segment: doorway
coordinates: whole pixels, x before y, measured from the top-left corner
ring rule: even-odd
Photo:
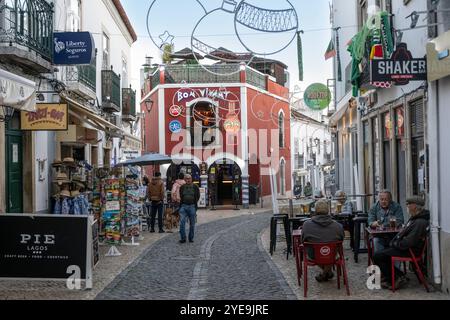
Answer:
[[[6,124],[5,136],[6,148],[5,152],[6,156],[6,212],[9,213],[23,213],[23,144],[23,135],[20,129],[20,118],[18,112],[11,121]]]
[[[215,205],[229,206],[232,205],[242,205],[242,172],[239,166],[234,161],[228,160],[219,160],[209,168],[209,187],[210,197],[215,199],[214,200]]]

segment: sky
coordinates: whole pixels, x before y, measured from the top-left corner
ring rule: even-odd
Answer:
[[[132,47],[131,73],[133,88],[140,88],[140,70],[146,56],[154,57],[153,63],[161,63],[161,53],[157,47],[161,42],[158,36],[164,34],[166,30],[174,37],[173,42],[177,51],[190,46],[192,36],[213,47],[221,46],[236,52],[247,51],[236,36],[234,25],[234,14],[219,9],[223,0],[122,0],[123,5],[138,36],[138,40]],[[283,62],[287,65],[290,76],[290,87],[293,92],[296,85],[303,91],[312,83],[320,82],[326,84],[328,79],[332,78],[332,59],[325,61],[324,55],[331,38],[329,0],[290,0],[297,13],[299,25],[297,29],[305,31],[302,37],[304,73],[304,81],[300,83],[297,58],[297,43],[296,38],[287,48],[283,49],[295,35],[295,32],[274,35],[273,34],[257,32],[239,25],[237,29],[243,43],[254,52],[264,54],[282,50],[281,52],[271,55],[265,55],[269,59],[275,59]],[[243,0],[252,5],[269,9],[293,9],[287,0]],[[136,90],[140,99],[140,90]],[[297,97],[302,98],[300,92]]]

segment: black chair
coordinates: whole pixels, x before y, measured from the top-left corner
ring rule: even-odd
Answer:
[[[277,234],[277,225],[282,224],[284,228],[287,247],[287,259],[289,259],[289,255],[292,250],[291,249],[291,234],[290,229],[289,218],[288,214],[279,214],[272,216],[271,220],[270,229],[270,253],[272,256],[275,250],[276,252]]]
[[[365,238],[361,239],[361,231],[365,229],[368,225],[368,215],[366,214],[360,214],[353,219],[354,227],[353,247],[355,264],[356,262],[357,264],[359,259],[358,257],[360,253],[367,253],[368,249],[367,248],[363,249],[361,247],[361,240],[365,242]]]

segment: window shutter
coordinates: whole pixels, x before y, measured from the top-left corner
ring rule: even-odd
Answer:
[[[424,112],[423,107],[424,109],[423,98],[410,102],[410,108],[411,130],[411,135],[412,137],[423,136],[424,134]]]

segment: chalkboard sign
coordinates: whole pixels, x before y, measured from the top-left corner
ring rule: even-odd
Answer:
[[[91,254],[92,250],[91,218],[87,216],[36,215],[0,215],[0,278],[39,279],[66,280],[74,273],[70,271],[74,267],[80,271],[80,279],[92,280]]]

